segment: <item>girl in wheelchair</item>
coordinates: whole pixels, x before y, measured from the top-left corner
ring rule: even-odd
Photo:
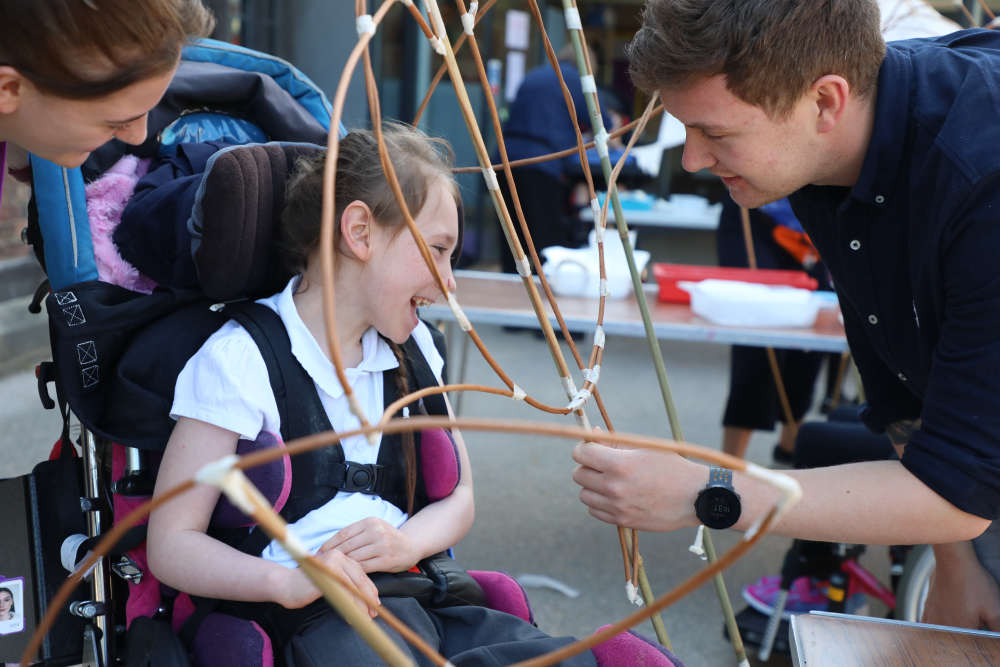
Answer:
[[[411,436],[370,446],[363,436],[344,439],[327,454],[302,465],[293,460],[277,495],[286,506],[297,505],[292,530],[323,561],[373,598],[382,590],[381,602],[455,664],[504,664],[548,652],[572,640],[550,637],[519,618],[463,601],[476,593],[467,587],[443,608],[406,594],[392,598],[388,590],[420,562],[458,542],[470,529],[475,511],[469,461],[460,433],[441,432]],[[371,422],[379,420],[388,394],[408,393],[427,367],[440,383],[444,361],[427,326],[417,318],[417,308],[442,296],[407,229],[382,171],[373,134],[354,131],[342,140],[337,165],[335,292],[338,336],[351,385]],[[161,582],[194,596],[221,600],[216,611],[253,621],[269,635],[276,657],[287,664],[321,664],[336,654],[337,665],[377,665],[378,657],[325,602],[312,584],[278,544],[259,541],[248,549],[246,529],[233,531],[216,525],[224,506],[217,489],[201,485],[152,514],[147,537],[150,569]],[[231,320],[207,340],[178,376],[171,416],[177,420],[156,478],[158,494],[193,476],[203,465],[238,451],[238,444],[304,435],[287,429],[261,348],[246,327]],[[289,183],[282,221],[284,259],[297,274],[280,293],[258,302],[279,316],[294,356],[318,394],[321,415],[308,417],[312,431],[354,429],[358,424],[326,353],[318,243],[324,154],[304,159]],[[459,193],[441,148],[415,129],[397,126],[385,130],[389,151],[409,206],[443,277],[454,288],[450,262],[460,240]],[[431,448],[455,453],[445,474],[428,465]],[[563,664],[595,665],[595,656],[587,651]],[[286,374],[289,404],[308,403],[308,396],[293,394]],[[412,650],[419,665],[425,658]]]

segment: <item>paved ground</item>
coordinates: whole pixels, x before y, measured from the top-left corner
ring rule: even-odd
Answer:
[[[571,481],[570,442],[511,436],[467,433],[474,471],[478,512],[475,528],[456,548],[458,559],[468,567],[548,576],[579,592],[574,599],[552,589],[529,589],[538,625],[550,633],[583,635],[634,610],[624,599],[622,567],[614,528],[590,518],[576,498],[577,488]],[[662,346],[686,439],[715,447],[722,437],[719,419],[726,389],[728,350],[724,346],[672,342]],[[599,385],[617,429],[667,436],[664,412],[644,340],[610,337]],[[0,478],[25,472],[46,454],[59,432],[58,416],[39,407],[33,374],[25,363],[0,380]],[[722,638],[722,620],[713,588],[708,584],[663,613],[676,653],[691,667],[735,664],[729,644]],[[564,400],[546,347],[530,333],[506,333],[496,327],[484,327],[479,331],[492,353],[517,383],[541,399],[557,403]],[[663,593],[701,565],[687,550],[693,530],[664,535],[642,534],[640,544],[655,592]],[[776,569],[788,540],[770,537],[726,574],[727,585],[738,609],[740,587]],[[466,415],[529,419],[546,419],[517,402],[486,395],[466,395],[461,410]],[[761,432],[751,442],[750,459],[766,464],[775,435]],[[474,351],[469,360],[468,376],[485,384],[500,385]],[[865,562],[884,577],[885,549],[870,549]],[[720,552],[729,546],[739,535],[722,533],[715,536]],[[648,625],[639,629],[652,634]]]

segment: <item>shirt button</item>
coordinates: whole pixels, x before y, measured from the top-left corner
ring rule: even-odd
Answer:
[[[856,251],[860,249],[861,245],[860,241],[855,239],[856,240],[851,240],[849,244],[850,249]]]
[[[904,382],[908,381],[907,377],[903,372],[899,372],[897,375],[898,379]]]
[[[878,317],[874,314],[870,314],[868,317],[868,322],[873,325],[877,324],[878,322]]]
[[[875,197],[875,201],[877,204],[881,204],[885,202],[885,197],[882,195],[876,195]]]

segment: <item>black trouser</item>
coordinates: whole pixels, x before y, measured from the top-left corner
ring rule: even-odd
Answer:
[[[552,638],[517,617],[483,607],[466,605],[439,609],[425,609],[412,598],[386,598],[381,601],[393,614],[457,667],[499,667],[551,652],[572,642],[572,638]],[[318,667],[333,664],[345,667],[366,667],[383,663],[375,652],[337,613],[327,608],[324,613],[316,615],[284,647],[284,662],[289,667]],[[432,663],[378,618],[376,622],[417,665],[430,667]],[[596,667],[596,660],[589,650],[558,664],[576,667]]]
[[[829,421],[811,422],[803,424],[798,433],[794,454],[794,468],[799,469],[824,467],[869,461],[890,460],[896,456],[887,435],[872,433],[858,418],[856,408],[843,407],[830,414]],[[804,540],[796,540],[792,548],[798,548],[799,556],[805,561],[823,562],[831,556],[831,548],[829,543]]]
[[[759,430],[772,430],[777,419],[786,420],[781,410],[776,387],[765,350],[758,347],[732,346],[729,395],[723,418],[723,426]],[[780,349],[776,351],[780,373],[795,421],[799,422],[811,406],[815,382],[825,355],[821,353]],[[717,251],[720,266],[741,267],[749,266],[739,208],[730,198],[726,196],[717,234]],[[759,269],[803,270],[797,261],[774,241],[771,231],[776,223],[755,209],[750,212],[754,252]],[[825,277],[825,268],[813,272],[815,277]],[[824,280],[820,280],[820,288],[828,288]]]
[[[543,248],[552,246],[578,247],[583,229],[578,230],[577,225],[568,214],[569,202],[569,188],[562,180],[540,170],[521,167],[512,170],[520,204],[536,250],[539,254]],[[501,171],[497,175],[503,198],[507,203],[514,226],[526,257],[531,257],[521,232],[505,176]],[[502,271],[516,274],[514,259],[498,219],[497,225]]]

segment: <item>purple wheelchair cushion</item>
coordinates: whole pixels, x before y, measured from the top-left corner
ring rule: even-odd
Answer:
[[[460,478],[460,466],[457,449],[451,434],[446,430],[441,428],[421,430],[420,462],[427,494],[430,501],[436,501],[448,496],[454,491]]]
[[[628,631],[615,636],[591,648],[599,667],[684,667],[682,663],[666,648],[632,631]],[[603,626],[597,630],[601,630],[609,626]]]
[[[534,619],[526,593],[519,583],[509,574],[499,571],[482,571],[468,570],[468,574],[474,578],[483,590],[485,594],[487,607],[516,616],[527,622],[534,624]]]
[[[291,471],[291,458],[286,454],[281,457],[266,464],[252,468],[246,471],[247,476],[279,513],[289,496],[292,476]],[[211,526],[218,528],[235,528],[253,525],[251,520],[240,510],[230,503],[224,495],[220,498],[211,518]],[[236,454],[243,455],[276,447],[284,449],[285,446],[280,436],[269,432],[261,432],[255,441],[243,439],[238,440]]]
[[[274,655],[270,638],[257,623],[220,613],[211,613],[204,618],[195,637],[192,647],[192,662],[195,667],[217,667],[221,665],[235,665],[259,667],[274,667]]]

